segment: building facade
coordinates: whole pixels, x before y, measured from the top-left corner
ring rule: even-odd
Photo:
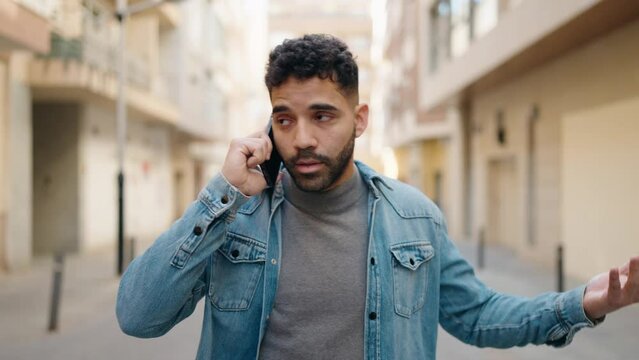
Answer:
[[[413,47],[418,59],[411,69],[397,75],[397,90],[414,94],[414,98],[388,97],[385,103],[390,114],[387,125],[398,160],[401,174],[439,202],[448,217],[451,232],[455,238],[476,240],[483,236],[487,242],[512,248],[518,255],[549,265],[554,264],[556,247],[563,244],[567,274],[583,279],[639,253],[639,227],[633,219],[638,213],[639,192],[633,186],[639,179],[639,120],[637,116],[639,93],[639,66],[636,42],[639,28],[639,3],[631,1],[568,0],[560,2],[539,0],[406,0],[388,3],[389,40],[386,45],[386,58],[400,62],[399,47]],[[401,30],[413,33],[413,37],[402,35]]]
[[[50,25],[48,19],[51,13],[51,3],[44,1],[15,1],[3,0],[0,4],[0,269],[25,266],[31,253],[30,243],[21,240],[30,237],[32,232],[30,219],[31,207],[31,196],[30,181],[32,169],[30,165],[31,147],[31,128],[30,121],[31,111],[30,88],[28,84],[28,63],[31,56],[49,52]]]
[[[119,23],[115,15],[116,2],[109,0],[80,0],[24,1],[3,0],[0,15],[5,19],[0,26],[0,78],[2,86],[0,126],[0,267],[10,271],[27,266],[33,258],[59,252],[76,253],[115,247],[117,239],[117,189],[118,155],[116,113],[119,42]],[[126,22],[126,65],[127,132],[125,150],[125,241],[135,240],[140,250],[167,228],[196,197],[198,192],[221,166],[232,131],[231,112],[255,91],[255,86],[236,77],[250,68],[257,69],[256,57],[240,56],[248,65],[230,68],[238,48],[250,48],[245,42],[234,43],[232,39],[245,37],[254,28],[242,29],[239,24],[247,18],[248,3],[226,1],[189,0],[177,3],[162,3],[129,17]],[[252,14],[265,19],[265,12]]]

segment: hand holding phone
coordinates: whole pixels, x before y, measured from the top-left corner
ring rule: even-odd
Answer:
[[[279,160],[273,158],[272,154],[273,142],[269,138],[265,132],[259,132],[246,137],[233,139],[230,144],[221,172],[224,177],[229,184],[235,187],[246,196],[251,196],[261,193],[268,185],[268,181],[261,169],[268,169],[269,175],[268,179],[273,179],[273,184],[277,177],[279,169]],[[264,160],[270,157],[272,162],[266,164]],[[280,158],[276,154],[275,158]]]

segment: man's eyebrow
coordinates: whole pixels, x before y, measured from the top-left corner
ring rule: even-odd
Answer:
[[[315,103],[317,104],[313,104],[308,108],[311,110],[321,110],[338,112],[340,111],[338,108],[330,104],[324,103]]]
[[[279,105],[274,107],[273,106],[272,112],[273,114],[277,113],[286,112],[290,110],[290,108],[284,105]]]

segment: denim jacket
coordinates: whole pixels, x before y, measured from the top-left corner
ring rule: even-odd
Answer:
[[[437,324],[462,341],[476,346],[503,348],[528,344],[568,345],[579,328],[595,325],[585,316],[582,303],[584,286],[564,293],[546,293],[531,299],[500,294],[488,288],[475,277],[473,270],[448,237],[445,220],[437,207],[418,190],[380,175],[361,163],[356,163],[368,187],[369,238],[367,268],[366,312],[364,317],[365,359],[436,359]],[[197,359],[254,359],[258,357],[260,344],[267,327],[278,283],[281,251],[281,205],[283,193],[281,184],[248,199],[218,174],[200,193],[197,199],[186,211],[146,252],[131,263],[121,279],[116,308],[119,325],[125,333],[139,337],[159,337],[193,312],[199,299],[205,298],[205,310]]]

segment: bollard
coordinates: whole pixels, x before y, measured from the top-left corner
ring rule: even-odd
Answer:
[[[479,236],[478,251],[477,253],[478,257],[478,267],[479,269],[483,269],[485,265],[485,238],[484,229],[481,229],[480,232]]]
[[[564,290],[564,272],[563,251],[563,247],[560,243],[557,248],[557,291],[559,292],[563,292]]]
[[[54,255],[53,277],[52,292],[50,305],[49,322],[48,331],[51,332],[58,330],[58,317],[60,305],[62,285],[63,278],[64,262],[64,253],[58,253]]]

